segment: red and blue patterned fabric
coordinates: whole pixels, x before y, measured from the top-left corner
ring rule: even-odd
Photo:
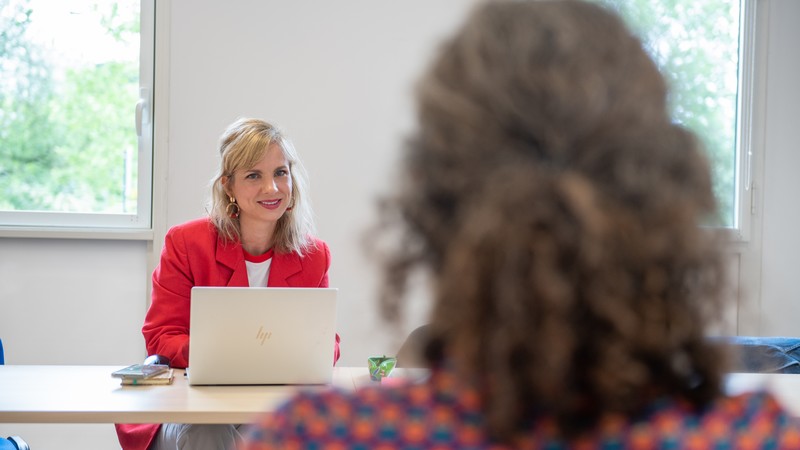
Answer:
[[[593,431],[570,442],[558,440],[552,420],[539,420],[510,447],[491,442],[486,434],[485,417],[481,411],[478,390],[459,382],[451,372],[441,370],[434,372],[426,382],[392,387],[376,386],[349,393],[334,390],[312,393],[302,393],[272,414],[265,414],[246,433],[245,450],[291,449],[336,450],[454,449],[627,450],[779,450],[800,449],[800,423],[787,414],[770,394],[761,392],[721,398],[701,413],[695,413],[689,405],[676,400],[663,400],[654,403],[645,418],[632,422],[622,416],[610,415],[602,420]]]

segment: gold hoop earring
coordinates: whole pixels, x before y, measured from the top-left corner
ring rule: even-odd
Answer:
[[[239,205],[236,203],[236,199],[232,195],[229,199],[229,203],[226,208],[226,214],[232,219],[238,218],[240,211]]]

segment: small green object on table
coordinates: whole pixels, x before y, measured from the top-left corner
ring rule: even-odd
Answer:
[[[385,356],[369,357],[368,360],[368,365],[371,381],[381,381],[381,378],[388,377],[394,368],[397,362],[396,357],[390,357],[383,355]]]

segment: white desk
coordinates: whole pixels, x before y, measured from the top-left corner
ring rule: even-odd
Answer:
[[[248,423],[256,413],[273,410],[301,389],[322,390],[326,386],[189,386],[183,370],[175,370],[175,381],[170,385],[140,386],[121,386],[118,378],[111,377],[111,372],[123,366],[115,366],[0,365],[0,423]],[[334,367],[333,386],[350,391],[369,378],[366,368]]]
[[[122,366],[52,366],[0,365],[0,423],[248,423],[256,414],[273,410],[301,389],[322,390],[324,386],[189,386],[182,370],[175,370],[175,380],[172,385],[154,386],[121,386],[119,380],[109,374]],[[773,392],[794,417],[800,417],[800,375],[730,374],[726,381],[727,391],[732,394],[765,388]],[[350,391],[371,384],[366,367],[336,367],[334,371],[333,386]],[[424,371],[413,369],[395,369],[393,376],[417,378],[424,375]]]

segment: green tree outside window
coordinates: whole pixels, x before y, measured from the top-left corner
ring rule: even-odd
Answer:
[[[91,1],[0,0],[0,106],[0,211],[47,211],[93,213],[128,213],[136,211],[137,143],[132,111],[138,98],[139,76],[139,1],[123,2]],[[66,48],[47,45],[64,40],[64,35],[84,33],[91,25],[91,29],[102,31],[89,48],[125,49],[92,59],[76,52],[82,48]],[[37,25],[43,13],[70,7],[51,35],[45,35]]]
[[[740,2],[727,0],[595,0],[620,14],[645,43],[645,47],[658,65],[670,84],[671,94],[670,102],[674,120],[696,133],[708,155],[712,166],[715,196],[718,200],[720,215],[711,221],[717,226],[732,227],[735,223],[736,181],[736,147],[739,56]]]

